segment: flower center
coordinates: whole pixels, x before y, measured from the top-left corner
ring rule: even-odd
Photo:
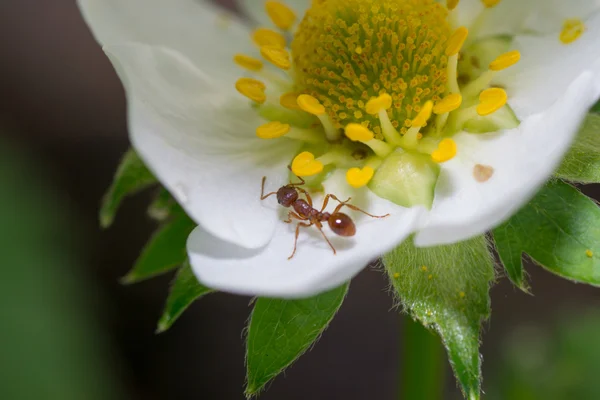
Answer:
[[[496,74],[518,62],[521,53],[508,50],[509,42],[502,38],[471,41],[468,27],[455,26],[454,10],[459,6],[459,0],[448,0],[446,5],[434,0],[313,0],[311,7],[299,24],[293,11],[281,1],[266,1],[266,11],[279,31],[263,28],[255,30],[252,37],[265,61],[245,55],[236,55],[233,60],[252,75],[236,82],[238,91],[252,101],[257,111],[267,121],[255,131],[258,137],[267,140],[298,140],[306,143],[290,164],[294,174],[305,177],[310,187],[317,187],[333,168],[344,168],[349,186],[357,188],[367,185],[376,194],[402,206],[431,205],[441,164],[452,160],[461,150],[452,137],[459,132],[485,133],[518,126],[518,122],[507,103],[507,92],[492,84]],[[481,0],[485,10],[472,22],[471,31],[477,31],[500,0]]]
[[[336,127],[343,128],[349,123],[358,123],[373,130],[378,138],[383,138],[377,114],[367,109],[368,100],[387,93],[391,98],[391,106],[386,110],[392,126],[404,134],[411,127],[411,123],[427,101],[438,102],[447,91],[447,57],[445,53],[445,45],[452,32],[446,18],[448,13],[445,7],[431,0],[377,0],[371,1],[349,0],[329,0],[315,3],[303,19],[291,45],[297,84],[307,93],[319,100]]]

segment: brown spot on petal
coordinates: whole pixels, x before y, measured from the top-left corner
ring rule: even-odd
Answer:
[[[482,183],[486,182],[493,176],[494,172],[494,171],[493,167],[479,164],[478,164],[474,166],[473,175],[476,181]]]

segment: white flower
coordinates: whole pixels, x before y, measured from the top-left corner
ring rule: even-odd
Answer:
[[[377,118],[362,112],[348,118],[348,122],[368,120],[386,150],[397,146],[431,154],[444,136],[447,147],[432,157],[440,166],[439,179],[419,170],[415,173],[424,183],[406,183],[404,175],[393,175],[394,168],[412,168],[415,163],[396,160],[370,187],[395,203],[379,197],[366,186],[356,189],[347,184],[347,164],[326,153],[318,159],[335,167],[323,183],[324,190],[343,199],[352,196],[352,202],[375,215],[391,214],[385,219],[374,219],[351,212],[358,230],[353,238],[341,238],[324,229],[337,251],[335,255],[314,226],[301,230],[296,255],[288,261],[294,242],[295,224],[284,224],[285,214],[273,197],[260,201],[260,183],[265,175],[267,191],[274,191],[289,181],[288,166],[300,151],[304,141],[285,137],[266,141],[254,135],[256,128],[271,120],[290,123],[293,136],[309,140],[318,132],[325,143],[323,131],[333,137],[341,133],[335,127],[343,118],[333,111],[319,116],[324,128],[298,129],[310,114],[282,109],[270,100],[284,93],[280,87],[293,84],[293,74],[280,74],[271,64],[257,74],[248,74],[231,60],[236,53],[252,56],[255,63],[260,53],[250,40],[251,30],[235,17],[200,0],[78,0],[84,16],[124,82],[128,98],[130,135],[133,145],[151,169],[199,225],[187,242],[191,264],[200,280],[211,287],[235,293],[284,297],[308,296],[333,287],[351,278],[373,259],[390,250],[414,233],[417,246],[428,246],[452,243],[486,232],[505,220],[528,201],[551,175],[567,151],[587,111],[600,94],[600,1],[523,0],[462,0],[446,20],[461,41],[459,26],[472,28],[464,48],[468,50],[459,67],[471,82],[483,76],[471,90],[474,103],[448,107],[449,115],[442,112],[428,128],[417,120],[430,117],[426,104],[408,113],[404,104],[389,115],[409,118],[403,137],[391,148],[396,129],[386,126],[379,130]],[[447,87],[434,87],[431,81],[422,85],[433,99],[434,91],[457,92],[451,53],[449,59],[431,49],[440,44],[428,36],[432,59],[448,70]],[[251,82],[240,90],[263,105],[252,106],[235,89],[235,82],[244,75],[257,77],[267,83],[265,92]],[[491,78],[499,88],[488,93],[491,116],[475,113],[478,93],[489,86]],[[239,4],[259,21],[272,26],[264,11],[263,1],[245,0]],[[267,47],[262,55],[286,69],[287,52]],[[507,50],[513,50],[500,63],[499,74],[487,72],[487,63]],[[296,48],[306,58],[296,69],[306,68],[312,49],[304,38]],[[311,0],[287,0],[299,17],[311,5]],[[361,165],[379,167],[388,152],[376,152]],[[367,50],[350,40],[341,45],[360,56]],[[326,1],[346,5],[359,13],[358,0]],[[313,111],[321,106],[309,97],[303,109]],[[274,17],[284,24],[294,22],[291,14]],[[412,8],[417,0],[377,1],[373,3],[410,3]],[[397,183],[407,189],[390,194],[385,191]],[[436,185],[432,204],[422,197]],[[389,105],[379,107],[382,125]],[[307,25],[321,35],[323,24]],[[426,134],[422,141],[415,139],[420,130]],[[513,42],[491,35],[509,35]],[[276,4],[274,12],[288,12]],[[456,132],[466,128],[480,133]],[[407,145],[410,135],[417,144]],[[343,60],[354,54],[338,54]],[[322,9],[318,17],[329,18]],[[395,95],[405,89],[390,89]],[[434,132],[439,124],[442,137]],[[296,24],[287,35],[296,33]]]

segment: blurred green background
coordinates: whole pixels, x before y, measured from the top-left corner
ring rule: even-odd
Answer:
[[[111,230],[100,231],[97,219],[99,201],[110,181],[119,159],[128,147],[123,90],[109,63],[83,23],[73,0],[3,0],[0,4],[0,252],[0,399],[141,399],[146,400],[243,399],[244,367],[243,329],[249,313],[249,298],[220,294],[212,295],[194,305],[168,333],[158,336],[153,333],[167,293],[170,275],[129,287],[121,286],[117,280],[127,272],[155,225],[144,215],[148,196],[141,195],[127,202]],[[492,291],[493,315],[483,334],[484,388],[488,399],[600,399],[600,382],[594,377],[600,366],[600,290],[567,282],[529,265],[533,297],[516,291],[503,277]],[[403,370],[399,359],[406,353],[419,357],[419,347],[402,347],[403,322],[393,307],[383,274],[370,268],[354,279],[347,301],[317,346],[274,382],[261,399],[397,399],[401,377],[427,383],[429,374]],[[444,399],[461,398],[448,367],[439,374],[445,378],[442,388]],[[598,188],[590,187],[585,190],[600,199]]]

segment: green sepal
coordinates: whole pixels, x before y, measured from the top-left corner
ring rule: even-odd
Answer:
[[[259,298],[256,303],[252,312],[248,329],[246,362],[247,366],[247,380],[246,395],[250,397],[258,393],[267,383],[278,375],[304,353],[318,338],[324,331],[339,309],[346,295],[349,284],[340,287],[311,298],[298,300],[290,300]]]
[[[176,275],[171,285],[170,292],[166,302],[165,308],[157,326],[157,333],[162,333],[169,329],[183,313],[193,302],[206,295],[213,292],[213,290],[199,283],[192,270],[188,260],[186,260]]]
[[[600,183],[600,115],[593,113],[589,113],[581,129],[573,144],[556,173],[556,177],[572,182],[587,183]]]
[[[141,254],[133,268],[126,276],[122,278],[121,282],[125,284],[129,284],[138,282],[164,273],[181,266],[187,258],[186,243],[188,236],[197,225],[182,211],[175,214],[158,229],[144,248]]]
[[[103,198],[99,215],[100,223],[103,228],[108,228],[113,222],[117,211],[124,198],[134,194],[158,182],[133,149],[129,149],[124,156],[121,161],[111,185]]]
[[[147,212],[150,217],[155,220],[160,222],[164,221],[171,216],[173,212],[180,211],[182,210],[174,198],[169,191],[164,188],[160,188],[159,192],[158,192],[153,200],[149,206]]]
[[[527,289],[522,264],[522,254],[526,253],[534,260],[548,270],[562,277],[578,282],[600,286],[600,209],[595,202],[567,183],[558,180],[550,182],[538,193],[534,199],[504,224],[494,230],[494,236],[497,250],[511,280],[521,289]]]
[[[466,398],[471,399],[479,399],[481,390],[481,361],[479,353],[479,342],[481,323],[490,316],[490,300],[488,292],[494,277],[493,259],[485,237],[478,237],[471,240],[452,245],[427,248],[416,248],[413,244],[412,239],[408,239],[393,251],[383,257],[384,264],[396,293],[405,310],[427,327],[436,331],[440,336],[447,350],[450,363]]]

